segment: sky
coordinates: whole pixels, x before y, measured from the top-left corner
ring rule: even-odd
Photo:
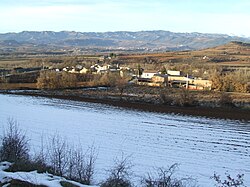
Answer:
[[[175,32],[188,32],[217,33],[250,37],[250,0],[122,0],[31,0],[0,0],[0,33],[28,31],[68,31],[91,32],[122,31],[163,30]]]

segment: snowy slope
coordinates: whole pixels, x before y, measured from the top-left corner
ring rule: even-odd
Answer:
[[[98,153],[98,157],[96,161],[96,172],[93,180],[97,183],[105,179],[106,175],[105,171],[113,166],[114,158],[119,157],[123,152],[125,156],[131,155],[131,160],[134,166],[132,169],[135,174],[134,181],[140,181],[140,177],[145,175],[146,172],[151,170],[156,167],[167,167],[175,163],[180,164],[177,176],[186,178],[190,176],[198,180],[198,184],[203,187],[213,187],[214,181],[210,178],[215,172],[222,176],[227,172],[234,176],[238,174],[244,174],[244,178],[246,186],[250,186],[250,164],[249,160],[250,156],[250,122],[244,122],[225,120],[209,119],[197,117],[192,117],[170,114],[153,113],[130,110],[98,104],[54,99],[49,99],[23,96],[3,95],[0,94],[0,121],[4,125],[0,126],[0,132],[6,126],[8,118],[12,118],[18,121],[21,127],[30,139],[31,151],[38,151],[41,144],[41,136],[45,136],[50,137],[57,133],[66,138],[68,142],[81,146],[85,151],[93,144],[96,148]]]
[[[45,173],[38,173],[37,171],[25,172],[7,172],[3,170],[6,170],[12,164],[8,162],[1,162],[0,165],[0,186],[2,182],[2,184],[5,184],[5,186],[8,186],[9,182],[14,179],[16,180],[20,180],[21,181],[26,182],[37,185],[44,185],[50,187],[61,187],[63,186],[59,183],[62,181],[68,182],[77,186],[82,187],[90,187],[90,186],[84,185],[81,184],[73,181],[67,180],[65,178],[52,175],[53,174]],[[98,187],[96,186],[91,186],[92,187]]]

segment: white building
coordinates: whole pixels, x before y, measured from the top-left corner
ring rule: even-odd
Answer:
[[[144,71],[140,77],[141,78],[146,78],[150,79],[156,74],[158,73],[156,72],[154,72]]]
[[[167,70],[167,74],[169,75],[176,76],[180,76],[181,75],[181,71],[171,70]]]
[[[85,74],[90,70],[88,69],[84,67],[84,68],[80,70],[80,73]]]

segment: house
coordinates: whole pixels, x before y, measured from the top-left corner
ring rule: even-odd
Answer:
[[[77,65],[74,67],[78,70],[80,70],[84,67],[81,65]]]
[[[93,70],[98,74],[103,74],[109,72],[119,72],[120,70],[119,66],[117,65],[118,66],[106,65],[101,66],[97,64],[96,64],[92,66],[91,65],[91,69],[95,69]]]
[[[147,78],[137,77],[135,83],[139,85],[149,86],[153,86],[160,87],[168,86],[168,76],[163,74],[154,74],[152,78]]]
[[[79,73],[79,71],[78,71],[74,68],[73,68],[67,72],[72,73]]]
[[[168,86],[168,75],[162,74],[155,74],[151,79],[152,85],[150,86]]]
[[[170,87],[183,87],[188,85],[190,81],[194,80],[193,79],[193,78],[189,76],[173,75],[168,75],[168,80]]]
[[[135,81],[134,82],[139,85],[149,86],[150,82],[151,84],[151,79],[147,78],[135,77]]]
[[[67,72],[68,70],[69,72],[69,67],[64,67],[62,70]]]
[[[167,70],[167,74],[173,76],[181,76],[181,71],[171,70]]]
[[[135,77],[134,72],[133,70],[128,68],[129,69],[123,68],[121,68],[119,72],[121,77]]]
[[[97,65],[99,66],[96,66],[97,73],[107,72],[108,68],[109,70],[109,65],[105,65],[103,66]]]
[[[98,74],[102,71],[106,71],[107,67],[106,69],[106,65],[105,67],[103,66],[98,65],[100,64],[94,64],[96,65],[92,65],[90,68],[91,72],[94,73],[98,73]]]
[[[151,71],[143,71],[143,72],[140,77],[141,78],[147,78],[151,79],[154,75],[158,73],[159,72]]]
[[[195,86],[196,87],[195,90],[211,90],[212,88],[212,81],[208,80],[198,79],[194,79],[188,83],[190,83],[190,84]]]
[[[168,75],[162,74],[156,74],[151,78],[152,82],[159,83],[167,83],[168,81]]]
[[[183,76],[173,75],[168,75],[168,81],[172,82],[170,81],[177,81],[175,82],[180,81],[180,82],[183,81],[187,81],[187,77]]]
[[[88,69],[84,67],[84,69],[83,67],[80,71],[81,74],[85,74],[89,72],[89,69]]]

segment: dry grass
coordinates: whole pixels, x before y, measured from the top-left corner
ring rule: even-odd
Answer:
[[[36,89],[36,83],[0,83],[0,90],[13,90],[28,89]]]
[[[11,59],[9,60],[0,60],[0,68],[4,68],[9,69],[19,67],[23,67],[27,66],[27,65],[29,61],[30,60],[25,60],[19,59],[21,60],[15,59]]]
[[[148,64],[161,64],[162,66],[167,64],[171,65],[182,64],[192,64],[196,63],[201,65],[204,64],[209,66],[213,65],[220,66],[224,66],[245,67],[250,68],[250,48],[247,44],[246,46],[238,43],[231,43],[218,47],[195,51],[173,52],[158,53],[152,54],[132,54],[120,56],[121,57],[117,58],[126,64],[143,63],[147,64],[147,69],[151,69],[152,67],[148,68]],[[206,55],[207,58],[203,59]]]

